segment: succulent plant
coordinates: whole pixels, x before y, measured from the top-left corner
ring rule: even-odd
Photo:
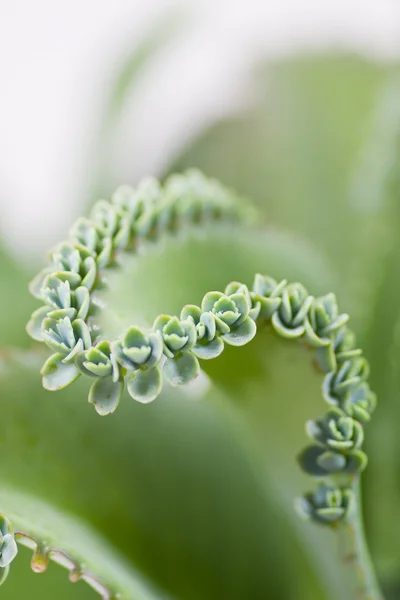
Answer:
[[[342,403],[344,411],[362,423],[368,422],[371,418],[371,416],[375,409],[377,400],[375,393],[371,391],[368,383],[364,382],[351,389],[344,397]]]
[[[131,325],[115,340],[105,340],[100,325],[95,322],[95,309],[101,312],[102,306],[97,303],[96,291],[107,285],[107,270],[122,268],[121,253],[135,254],[139,243],[156,241],[161,234],[189,224],[197,225],[203,221],[235,220],[243,218],[243,206],[240,198],[197,172],[191,171],[185,175],[172,176],[163,187],[153,179],[145,180],[136,191],[126,185],[119,188],[110,202],[100,201],[94,206],[90,219],[78,219],[70,232],[70,239],[56,248],[50,256],[51,264],[35,278],[30,291],[45,304],[35,311],[27,327],[28,333],[35,339],[44,342],[54,352],[42,367],[43,383],[48,390],[62,389],[81,375],[91,380],[89,401],[100,415],[107,415],[116,411],[125,387],[132,398],[142,403],[152,402],[160,394],[164,377],[173,385],[188,384],[200,373],[200,361],[217,358],[224,351],[225,345],[242,346],[252,341],[260,323],[267,329],[269,323],[278,336],[287,340],[299,340],[314,350],[315,362],[325,375],[322,393],[330,408],[323,417],[307,422],[307,432],[314,442],[299,454],[299,464],[306,473],[338,486],[322,484],[314,494],[307,495],[297,504],[303,515],[320,523],[337,525],[351,517],[350,507],[359,475],[367,463],[367,456],[361,449],[364,437],[363,425],[370,417],[375,405],[375,398],[367,383],[369,368],[347,324],[349,315],[340,313],[335,296],[331,294],[315,298],[299,283],[278,282],[271,276],[256,274],[252,288],[238,281],[230,282],[223,291],[211,291],[205,294],[200,306],[190,304],[183,307],[179,316],[161,314],[147,330]],[[100,585],[97,580],[90,583],[96,588]],[[46,561],[49,554],[43,551]]]
[[[158,366],[162,355],[162,336],[157,332],[149,332],[147,333],[136,327],[130,327],[125,333],[122,338],[112,344],[112,351],[118,364],[126,371],[128,377],[127,382],[127,389],[132,398],[138,401],[145,403],[152,401],[157,397],[161,389],[162,383],[160,370]]]
[[[323,484],[321,484],[314,493],[307,494],[303,497],[298,499],[296,503],[296,508],[301,517],[321,524],[335,526],[342,521],[346,520],[354,507],[354,495],[350,490],[337,488]]]
[[[318,445],[311,445],[304,449],[300,454],[298,458],[300,465],[305,472],[316,477],[324,477],[333,474],[355,475],[363,471],[367,465],[367,457],[364,452],[357,450],[349,452],[342,452],[335,449],[327,449]]]
[[[363,443],[364,437],[364,431],[362,426],[359,422],[348,416],[342,410],[333,408],[328,411],[323,418],[308,421],[306,425],[306,430],[309,437],[324,446],[338,450],[346,451],[354,449],[360,449]]]
[[[209,313],[215,322],[216,329],[221,335],[224,342],[230,345],[239,346],[246,344],[256,335],[256,327],[254,321],[249,315],[251,308],[252,308],[245,293],[235,293],[228,296],[220,292],[209,292],[204,296],[201,307],[203,313]]]
[[[168,380],[174,385],[182,385],[194,379],[198,376],[200,368],[197,358],[190,351],[195,345],[197,338],[197,334],[195,325],[192,319],[179,320],[178,318],[166,315],[160,315],[155,321],[153,327],[162,336],[164,353],[167,359],[164,365],[164,372]]]
[[[338,305],[335,295],[331,293],[321,297],[313,299],[305,324],[305,341],[317,349],[316,356],[316,361],[322,370],[335,370],[338,357],[335,353],[335,348],[330,341],[342,333],[349,318],[348,314],[339,314]]]
[[[304,287],[298,283],[286,285],[281,292],[281,301],[277,309],[272,316],[272,325],[277,332],[284,337],[290,339],[298,338],[304,335],[306,328],[306,320],[313,301],[313,297],[309,295]]]
[[[348,393],[352,391],[367,379],[369,374],[369,365],[365,358],[358,356],[354,356],[338,364],[338,369],[328,374],[325,378],[323,386],[323,394],[325,399],[331,404],[341,406]]]
[[[260,310],[259,317],[262,319],[270,319],[275,311],[278,309],[282,301],[281,293],[285,287],[287,282],[284,280],[279,283],[273,278],[268,276],[264,276],[260,274],[256,274],[251,293],[251,297],[253,302],[260,305]]]

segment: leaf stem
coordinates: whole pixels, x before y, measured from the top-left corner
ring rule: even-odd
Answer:
[[[352,487],[355,499],[354,508],[345,525],[345,531],[348,536],[350,547],[350,555],[346,560],[354,566],[357,572],[357,577],[359,584],[357,600],[385,600],[379,585],[375,570],[370,554],[365,534],[362,511],[360,476],[355,479]]]

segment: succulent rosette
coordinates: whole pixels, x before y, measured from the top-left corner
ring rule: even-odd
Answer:
[[[101,237],[105,239],[110,238],[112,241],[112,248],[120,250],[126,248],[130,240],[131,228],[131,220],[128,215],[119,212],[117,208],[110,203],[104,200],[100,200],[93,207],[91,215],[93,221]]]
[[[323,370],[333,371],[336,367],[337,362],[332,338],[345,326],[349,318],[348,314],[340,314],[335,294],[330,293],[324,296],[313,299],[305,324],[305,338],[310,345],[316,348],[316,361]]]
[[[372,413],[375,409],[377,401],[376,394],[370,390],[369,383],[363,382],[348,392],[345,396],[342,402],[343,408],[347,414],[349,414],[362,423],[368,422],[371,418]]]
[[[231,296],[235,294],[242,294],[245,296],[247,303],[249,307],[249,315],[255,322],[260,316],[261,304],[259,301],[253,300],[249,288],[245,284],[235,281],[227,285],[224,292],[226,296]]]
[[[363,426],[356,420],[344,413],[341,409],[333,408],[322,418],[308,421],[306,425],[307,434],[317,444],[306,447],[299,456],[299,462],[305,472],[317,477],[340,473],[352,475],[363,471],[367,464],[367,457],[361,449],[364,439]]]
[[[209,313],[214,320],[216,328],[225,343],[235,346],[241,346],[252,340],[256,333],[256,326],[250,315],[250,311],[252,307],[249,299],[245,293],[241,292],[237,292],[229,295],[219,292],[209,292],[204,296],[201,308],[203,313]]]
[[[281,293],[281,301],[276,311],[273,313],[271,322],[275,330],[283,337],[290,339],[298,338],[304,335],[306,328],[306,321],[313,299],[302,285],[298,283],[293,283],[284,287]]]
[[[347,415],[342,410],[335,408],[331,408],[322,418],[308,421],[306,425],[306,429],[308,436],[321,445],[336,450],[346,452],[353,450],[357,450],[361,448],[364,440],[364,431],[362,425],[358,421]]]
[[[259,274],[256,274],[254,281],[252,290],[250,293],[251,298],[254,305],[259,304],[259,317],[262,319],[270,319],[282,302],[281,294],[287,282],[284,280],[279,283],[271,277]]]
[[[176,317],[167,315],[160,315],[155,321],[153,327],[162,336],[163,344],[163,351],[167,359],[164,366],[164,373],[168,380],[174,385],[183,385],[193,380],[198,376],[200,369],[198,361],[192,352],[197,340],[197,334],[196,327],[192,319],[184,319],[180,320]]]
[[[146,332],[139,328],[133,326],[128,328],[122,338],[111,345],[111,351],[120,367],[122,376],[126,374],[127,378],[127,389],[132,398],[140,402],[145,403],[151,402],[159,395],[162,385],[162,381],[160,369],[158,365],[162,356],[163,346],[162,338],[158,332],[151,331]]]
[[[321,484],[314,493],[309,493],[296,500],[296,508],[301,517],[306,520],[310,520],[323,525],[333,526],[340,522],[345,521],[352,511],[354,504],[354,496],[351,490]]]
[[[195,305],[186,305],[181,312],[180,318],[184,321],[188,320],[192,322],[196,329],[196,342],[191,351],[198,358],[206,360],[215,358],[223,352],[224,348],[224,343],[217,329],[214,317],[208,312],[202,312],[201,308]]]
[[[356,355],[338,364],[338,369],[326,375],[323,385],[323,396],[330,404],[343,407],[347,394],[353,391],[368,378],[369,372],[369,365],[365,358],[360,356]]]
[[[91,347],[91,336],[88,327],[84,321],[80,319],[73,321],[67,316],[58,320],[47,318],[43,321],[42,330],[42,339],[54,353],[45,363],[41,371],[43,378],[43,384],[46,389],[51,390],[61,389],[71,383],[79,377],[80,373],[75,364],[75,357],[82,351]]]
[[[346,452],[320,445],[310,445],[301,452],[298,457],[299,464],[306,473],[315,477],[324,477],[330,475],[340,474],[347,475],[355,475],[363,471],[367,465],[367,457],[365,453],[360,450],[354,450]]]
[[[103,416],[111,413],[115,411],[118,405],[122,395],[124,387],[123,377],[121,377],[119,367],[111,352],[110,343],[107,341],[100,341],[94,346],[80,353],[76,356],[75,363],[78,369],[82,374],[95,379],[91,387],[89,394],[89,402],[93,404],[98,414]]]

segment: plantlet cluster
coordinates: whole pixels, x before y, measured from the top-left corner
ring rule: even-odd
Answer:
[[[223,291],[209,291],[199,305],[184,305],[179,315],[160,314],[148,329],[131,325],[115,339],[105,339],[96,319],[102,308],[96,293],[108,286],[107,270],[121,268],[123,253],[135,253],[142,241],[154,241],[164,233],[211,221],[234,221],[246,219],[251,212],[242,200],[230,191],[194,170],[182,175],[174,175],[162,186],[154,180],[145,180],[136,191],[126,185],[118,189],[110,202],[102,200],[95,205],[89,219],[81,218],[72,227],[68,241],[61,243],[50,255],[50,264],[31,282],[30,291],[44,304],[34,312],[26,329],[32,338],[46,344],[52,352],[41,370],[45,389],[55,391],[70,385],[81,375],[91,381],[89,400],[101,416],[115,412],[125,388],[134,400],[145,403],[155,400],[161,391],[164,379],[173,385],[185,385],[197,377],[200,371],[200,361],[216,359],[224,351],[225,345],[242,346],[251,342],[258,330],[268,328],[285,340],[295,340],[314,351],[315,365],[325,374],[321,394],[328,405],[326,415],[307,422],[306,431],[312,442],[298,457],[302,470],[321,481],[316,491],[298,500],[296,505],[302,516],[317,523],[337,527],[342,523],[355,524],[355,516],[360,511],[356,487],[359,475],[366,466],[367,458],[363,450],[364,428],[375,407],[376,399],[368,384],[369,367],[348,325],[348,315],[340,313],[334,294],[314,298],[301,283],[278,282],[272,277],[256,274],[251,287],[239,282],[230,282]],[[16,552],[15,539],[5,518],[0,527],[2,544],[0,557],[3,581]],[[365,594],[375,594],[373,578],[365,576],[363,581]],[[96,579],[86,579],[108,599],[111,593]],[[359,565],[365,572],[368,568],[360,555]],[[18,533],[22,543],[25,534]],[[354,534],[362,536],[360,528]]]

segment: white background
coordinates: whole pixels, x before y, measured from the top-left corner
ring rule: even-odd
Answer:
[[[339,48],[355,50],[379,60],[392,60],[400,56],[400,2],[396,0],[281,0],[277,2],[262,0],[199,0],[195,2],[170,2],[151,0],[70,0],[66,2],[51,0],[0,0],[0,211],[0,232],[11,247],[23,254],[30,248],[28,259],[41,252],[64,234],[88,194],[94,178],[94,165],[100,153],[107,157],[107,167],[115,181],[135,183],[142,174],[157,174],[173,153],[205,123],[252,100],[250,66],[262,55],[273,57],[307,48]],[[166,48],[143,73],[140,84],[126,106],[106,149],[96,147],[105,100],[119,65],[161,18],[170,11],[181,25]]]

